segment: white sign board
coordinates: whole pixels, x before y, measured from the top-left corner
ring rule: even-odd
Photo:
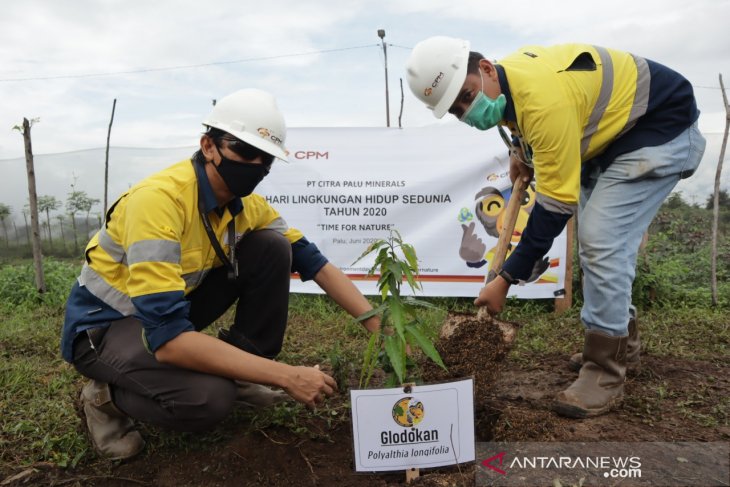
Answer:
[[[286,140],[290,163],[275,163],[270,174],[256,189],[280,212],[289,225],[302,231],[307,239],[315,243],[329,260],[338,267],[366,294],[378,294],[375,280],[366,277],[374,256],[352,265],[373,240],[388,237],[390,228],[398,230],[405,241],[415,247],[419,260],[422,295],[476,297],[483,284],[498,238],[504,211],[511,194],[507,149],[495,130],[483,132],[458,125],[407,129],[377,128],[319,128],[290,130]],[[527,285],[510,287],[511,295],[523,298],[553,298],[564,289],[566,239],[564,233],[554,241],[540,273]],[[522,201],[512,243],[516,246],[535,201],[533,191]],[[318,293],[322,290],[312,282],[302,282],[294,276],[291,285],[292,292]],[[408,286],[403,286],[404,295],[410,293]]]
[[[443,466],[475,460],[473,393],[473,381],[468,379],[455,382],[417,386],[372,390],[351,390],[352,417],[355,463],[355,471],[386,471]]]

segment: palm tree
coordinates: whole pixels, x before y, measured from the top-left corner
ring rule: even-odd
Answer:
[[[93,206],[101,202],[99,199],[88,197],[85,192],[84,195],[85,197],[81,203],[80,209],[86,213],[86,231],[88,234],[90,225],[89,222],[89,218],[90,212]]]
[[[27,243],[30,247],[31,244],[30,237],[30,227],[28,223],[28,218],[30,211],[30,210],[27,203],[23,208],[22,213],[24,218]]]
[[[45,212],[47,219],[47,225],[49,240],[51,248],[53,248],[52,236],[49,211],[54,211],[61,207],[61,202],[53,196],[43,195],[38,198],[38,208],[40,212]]]
[[[72,191],[68,195],[66,202],[66,210],[71,220],[73,230],[74,242],[74,252],[78,252],[79,247],[78,242],[78,238],[76,224],[76,214],[82,211],[85,207],[85,202],[87,198],[86,193],[82,191],[75,191],[75,183],[71,185]]]
[[[66,250],[66,246],[65,235],[63,229],[63,224],[65,217],[63,214],[60,214],[55,217],[59,222],[59,227],[60,227],[63,244],[64,251]]]

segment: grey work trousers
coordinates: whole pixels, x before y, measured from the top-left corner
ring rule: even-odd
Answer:
[[[114,405],[132,418],[179,431],[202,431],[208,429],[227,415],[233,407],[236,388],[233,380],[160,363],[143,345],[141,322],[132,316],[113,322],[108,328],[97,328],[79,334],[74,343],[74,365],[81,375],[110,384]],[[286,238],[274,231],[265,230],[249,233],[237,245],[239,276],[236,282],[228,281],[226,267],[216,268],[209,273],[199,287],[188,295],[191,305],[189,318],[198,332],[215,321],[238,299],[232,330],[237,338],[235,345],[251,353],[270,358],[275,357],[281,349],[288,315],[288,300],[291,265],[291,246]]]

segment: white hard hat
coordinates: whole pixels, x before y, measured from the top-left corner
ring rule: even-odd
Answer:
[[[420,42],[414,47],[406,66],[408,83],[413,94],[430,108],[437,118],[442,118],[454,102],[466,78],[470,44],[465,40],[442,36],[435,36]]]
[[[241,89],[217,101],[211,112],[203,121],[203,125],[219,129],[282,160],[287,161],[287,153],[284,146],[286,135],[286,127],[284,119],[277,106],[275,99],[270,93],[256,89]]]

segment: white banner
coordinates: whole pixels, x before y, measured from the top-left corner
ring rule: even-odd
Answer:
[[[266,195],[291,226],[298,228],[323,251],[324,255],[347,274],[365,294],[377,294],[376,281],[363,279],[373,259],[352,265],[372,240],[389,236],[389,229],[397,229],[407,243],[414,245],[420,261],[423,295],[476,297],[483,283],[492,249],[496,246],[498,222],[511,190],[506,149],[495,130],[481,132],[458,123],[420,128],[291,128],[286,135],[291,164],[276,162],[270,174],[256,190]],[[85,191],[93,198],[103,198],[105,149],[93,149],[59,154],[39,155],[35,159],[39,195],[52,195],[63,201],[75,180],[76,189]],[[109,168],[109,204],[136,182],[193,154],[195,146],[166,149],[111,148]],[[549,253],[546,270],[532,284],[511,287],[512,295],[523,298],[551,298],[564,287],[565,234],[557,239]],[[0,183],[4,202],[10,203],[17,216],[28,198],[23,159],[0,160],[0,168],[7,177]],[[293,278],[292,292],[321,293],[317,285]],[[533,199],[524,203],[517,226],[518,231],[523,228]],[[91,221],[101,217],[102,207],[99,203],[93,210]],[[60,226],[56,224],[56,234],[60,240]]]
[[[287,141],[291,164],[275,163],[271,173],[257,188],[293,227],[300,229],[309,240],[315,242],[327,258],[346,273],[365,294],[377,294],[376,279],[365,278],[374,256],[352,265],[372,241],[388,236],[391,229],[398,230],[405,241],[415,247],[419,260],[422,295],[475,297],[482,287],[501,224],[501,216],[511,193],[506,147],[495,130],[482,132],[465,127],[445,126],[406,129],[370,128],[302,128],[289,130]],[[528,285],[511,287],[512,295],[522,298],[552,298],[560,294],[564,286],[566,238],[564,232],[555,242],[543,264],[544,269]],[[515,246],[534,203],[534,191],[523,202],[513,240]],[[317,284],[292,279],[292,292],[316,293],[321,291]],[[408,285],[403,285],[404,294],[411,294]]]
[[[430,385],[368,390],[350,390],[351,397],[355,467],[355,471],[384,471],[443,466],[475,460],[473,393],[473,383],[472,378],[460,381]]]

